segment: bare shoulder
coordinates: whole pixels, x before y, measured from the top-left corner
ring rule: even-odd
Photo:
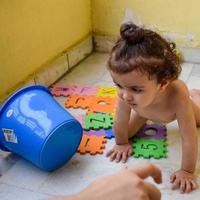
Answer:
[[[189,91],[185,83],[181,80],[176,80],[171,83],[170,89],[170,93],[171,95],[169,96],[173,96],[172,101],[173,101],[173,105],[175,106],[179,105],[179,106],[183,104],[184,105],[190,101],[190,98]]]

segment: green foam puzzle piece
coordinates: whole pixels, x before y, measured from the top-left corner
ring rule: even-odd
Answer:
[[[113,124],[113,119],[111,115],[103,113],[98,113],[96,114],[90,114],[83,116],[84,124],[84,128],[85,130],[94,129],[102,129],[100,128],[106,129],[111,128]]]
[[[133,156],[137,158],[139,157],[150,158],[152,157],[156,159],[165,158],[167,157],[166,152],[167,154],[167,149],[166,147],[167,145],[165,140],[164,139],[160,140],[152,139],[137,138],[136,140],[135,138],[133,145],[132,143],[133,152]]]

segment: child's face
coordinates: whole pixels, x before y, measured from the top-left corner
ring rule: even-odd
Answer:
[[[113,73],[115,72],[110,71],[113,81],[117,87],[118,89],[118,96],[129,105],[134,108],[139,107],[143,108],[153,104],[155,102],[158,92],[162,89],[161,84],[158,84],[156,80],[155,79],[149,80],[147,74],[142,73],[137,71],[133,71],[125,74]]]

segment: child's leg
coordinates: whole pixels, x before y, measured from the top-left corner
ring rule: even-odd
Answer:
[[[131,112],[131,116],[129,122],[129,138],[133,137],[142,126],[146,123],[147,119],[140,117],[132,108]]]
[[[190,96],[192,100],[193,104],[193,111],[194,111],[197,124],[197,126],[200,126],[200,89],[194,89],[190,91]]]

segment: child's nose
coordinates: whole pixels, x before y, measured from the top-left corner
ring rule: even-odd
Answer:
[[[133,98],[132,94],[128,91],[124,91],[123,94],[123,99],[126,101],[132,101],[133,99]]]

